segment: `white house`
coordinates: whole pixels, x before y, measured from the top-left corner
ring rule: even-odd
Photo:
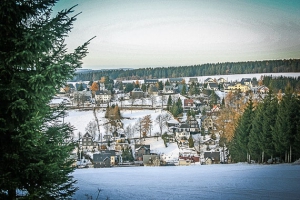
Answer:
[[[95,98],[96,102],[101,103],[105,103],[110,101],[111,99],[111,91],[105,90],[104,91],[102,90],[100,91],[96,91]]]

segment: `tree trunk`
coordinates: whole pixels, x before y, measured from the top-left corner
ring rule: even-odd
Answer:
[[[290,157],[289,161],[292,162],[292,148],[290,144]]]
[[[8,199],[13,200],[17,199],[16,198],[16,190],[14,189],[9,189],[8,192]]]
[[[262,163],[264,163],[264,150],[262,153]]]
[[[285,164],[287,161],[287,151],[285,151]]]
[[[225,147],[223,145],[223,163],[225,163]]]

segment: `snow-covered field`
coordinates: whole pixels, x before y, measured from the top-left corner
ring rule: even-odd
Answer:
[[[99,199],[106,199],[107,197],[111,200],[128,199],[134,200],[137,199],[141,200],[158,199],[182,200],[197,199],[232,199],[299,199],[300,195],[300,165],[281,164],[279,165],[259,165],[237,164],[230,164],[224,165],[221,164],[217,165],[202,165],[163,167],[126,167],[79,169],[75,171],[73,175],[78,181],[77,185],[79,189],[73,198],[78,200],[87,199],[85,193],[96,199],[98,193],[98,189],[101,189]]]

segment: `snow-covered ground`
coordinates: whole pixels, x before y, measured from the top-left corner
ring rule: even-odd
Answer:
[[[195,199],[230,199],[299,199],[300,195],[300,165],[291,165],[287,164],[273,165],[262,165],[232,164],[220,165],[198,165],[175,167],[124,167],[80,169],[76,170],[73,175],[78,181],[77,185],[79,189],[73,198],[78,200],[87,199],[85,194],[91,195],[95,200],[98,193],[98,189],[101,189],[99,199],[106,199],[107,197],[111,200],[128,199],[134,200],[137,199],[141,200],[156,199],[184,200]]]
[[[125,130],[128,125],[134,126],[138,119],[140,119],[147,115],[150,115],[153,122],[151,129],[152,136],[155,136],[155,134],[160,132],[159,126],[155,120],[158,115],[162,114],[166,114],[167,112],[160,109],[152,110],[131,110],[122,110],[121,114],[124,119],[122,119],[123,127]],[[85,129],[87,125],[90,121],[96,121],[92,110],[85,111],[76,109],[77,110],[69,110],[67,115],[64,120],[65,122],[69,123],[75,127],[74,137],[78,140],[78,132],[81,132],[81,136],[86,132]],[[149,144],[152,153],[163,154],[166,162],[171,161],[178,160],[179,152],[178,148],[177,143],[168,143],[168,147],[165,147],[163,140],[159,137],[160,138],[150,138],[142,139],[142,144]],[[105,129],[103,125],[108,120],[104,118],[104,114],[105,110],[103,109],[99,109],[95,112],[99,121],[100,127],[100,132],[105,135]],[[135,138],[139,138],[139,132],[135,132],[133,136]],[[163,133],[168,131],[166,126],[163,130]]]

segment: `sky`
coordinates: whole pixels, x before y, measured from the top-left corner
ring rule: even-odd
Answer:
[[[82,12],[77,18],[66,42],[69,52],[96,35],[88,47],[89,53],[83,61],[83,68],[96,69],[157,67],[180,66],[209,63],[247,61],[281,59],[300,58],[300,0],[253,0],[249,1],[243,0],[213,0],[209,1],[199,0],[153,0],[149,1],[129,0],[112,1],[80,0],[60,0],[53,9],[54,13],[78,4],[74,9],[74,14]]]

